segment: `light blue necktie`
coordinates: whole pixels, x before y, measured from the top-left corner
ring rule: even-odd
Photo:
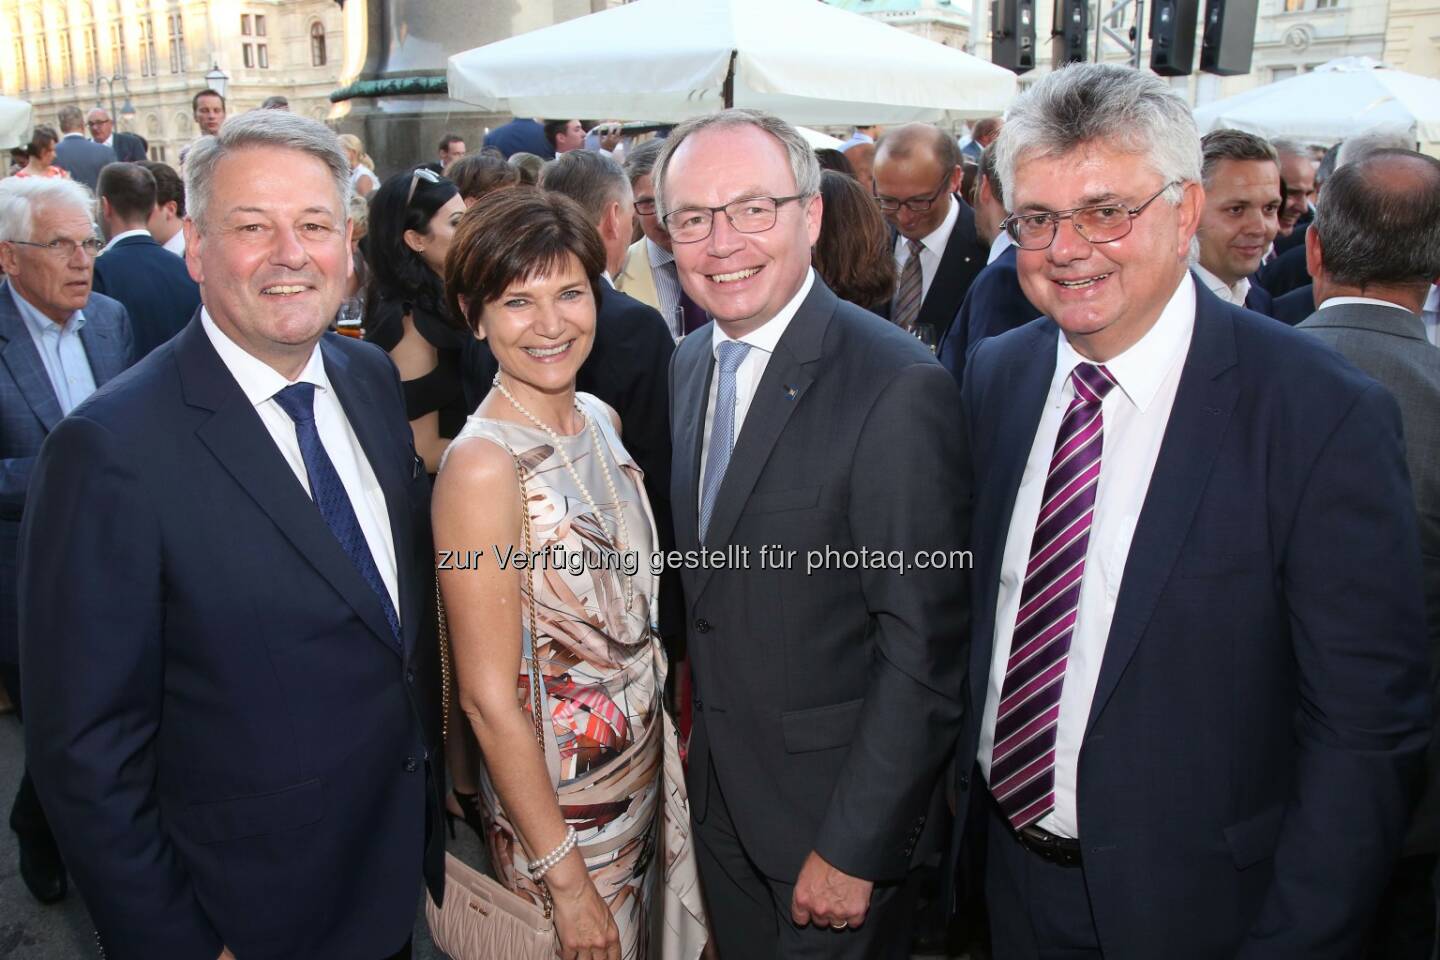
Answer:
[[[737,391],[736,374],[751,346],[741,341],[726,341],[719,346],[719,377],[712,428],[703,481],[699,520],[700,541],[704,542],[719,491],[723,482],[735,441],[735,422]]]
[[[295,422],[297,437],[309,481],[312,497],[323,518],[362,578],[378,598],[397,645],[404,644],[397,614],[340,477],[319,436],[313,408],[315,387],[309,383],[294,383],[273,395],[277,403]]]

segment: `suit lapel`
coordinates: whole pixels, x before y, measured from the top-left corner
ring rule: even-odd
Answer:
[[[815,376],[813,365],[819,360],[825,332],[838,300],[817,276],[813,287],[778,343],[755,390],[717,496],[705,543],[708,548],[721,548],[727,543],[747,500],[788,420],[801,403]],[[710,571],[701,570],[699,583],[702,592]]]
[[[958,215],[930,288],[921,306],[916,322],[933,325],[938,336],[943,336],[951,324],[961,304],[960,291],[967,288],[975,276],[985,264],[985,252],[980,250],[975,230],[973,209],[956,195],[952,200],[958,207]]]
[[[1239,395],[1239,378],[1225,373],[1236,365],[1234,322],[1218,298],[1197,281],[1194,332],[1164,436],[1130,548],[1091,707],[1087,730],[1101,713],[1138,646],[1192,524]]]
[[[992,662],[999,581],[1014,505],[1054,375],[1058,328],[1047,320],[1024,331],[1028,341],[1011,349],[1014,360],[1003,370],[1004,381],[989,388],[996,399],[986,403],[980,412],[991,419],[991,424],[979,425],[971,418],[971,436],[979,434],[994,438],[992,458],[977,467],[992,472],[1000,500],[991,507],[976,513],[975,543],[987,545],[987,564],[977,572],[983,595],[978,600],[971,666],[972,703],[983,705]]]
[[[708,324],[686,338],[691,348],[677,350],[674,370],[675,380],[673,387],[676,398],[674,423],[678,426],[673,439],[672,496],[677,544],[683,550],[698,549],[698,486],[705,416],[714,364],[711,349],[712,328]],[[680,490],[673,490],[678,482]]]
[[[90,365],[94,381],[97,387],[101,386],[124,370],[128,361],[123,343],[115,336],[115,331],[108,323],[108,317],[103,320],[93,299],[87,306],[88,310],[85,326],[80,330],[79,335]]]
[[[0,341],[0,356],[21,393],[47,433],[53,429],[62,417],[62,411],[42,359],[20,314],[7,280],[0,284]]]
[[[263,422],[208,340],[197,316],[175,339],[175,352],[186,403],[212,411],[212,416],[197,429],[198,437],[306,560],[319,572],[386,646],[394,651],[397,645],[377,596],[363,579],[282,457]]]
[[[384,495],[398,567],[406,562],[413,549],[411,524],[407,515],[408,507],[407,485],[410,479],[403,471],[401,459],[395,455],[396,437],[385,435],[380,425],[380,419],[372,401],[373,391],[350,367],[345,355],[324,337],[320,344],[329,379],[336,392],[346,416],[377,479]],[[411,587],[407,577],[397,575],[399,611],[408,611],[416,598],[409,596]],[[407,629],[409,617],[402,624],[402,634],[408,650],[415,631]]]

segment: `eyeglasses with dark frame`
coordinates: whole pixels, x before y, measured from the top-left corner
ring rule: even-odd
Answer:
[[[924,213],[929,211],[933,205],[945,191],[953,176],[953,171],[949,171],[944,176],[933,192],[927,197],[922,196],[909,198],[901,200],[876,194],[872,196],[883,213],[896,213],[902,206],[914,213]]]
[[[646,216],[654,215],[656,211],[656,200],[652,197],[650,198],[636,199],[634,202],[634,208],[636,213]]]
[[[433,184],[439,183],[443,178],[432,170],[425,167],[417,167],[413,172],[407,195],[406,206],[408,207],[415,193],[418,183],[422,179]]]
[[[1020,249],[1033,251],[1047,249],[1056,239],[1060,222],[1067,219],[1071,220],[1076,232],[1087,242],[1095,244],[1115,242],[1129,235],[1133,228],[1134,219],[1171,187],[1180,185],[1182,181],[1173,181],[1166,184],[1145,201],[1134,207],[1126,207],[1118,203],[1093,204],[1063,211],[1009,216],[1000,225]]]
[[[732,227],[740,233],[753,234],[767,231],[774,227],[778,217],[778,208],[788,202],[806,199],[807,194],[782,197],[756,197],[742,198],[725,205],[713,207],[688,207],[673,211],[662,219],[672,241],[680,243],[695,243],[707,239],[713,232],[715,213],[723,211]]]
[[[15,244],[39,248],[47,251],[51,254],[65,260],[72,258],[77,249],[82,249],[92,258],[96,257],[105,246],[105,242],[96,236],[81,241],[65,238],[57,238],[47,242],[36,242],[16,240],[8,241]]]

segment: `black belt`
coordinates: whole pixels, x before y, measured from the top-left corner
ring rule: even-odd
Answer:
[[[1023,828],[1016,832],[1017,839],[1023,847],[1048,862],[1064,867],[1078,867],[1082,865],[1080,841],[1074,839],[1059,837],[1041,828],[1032,825]]]

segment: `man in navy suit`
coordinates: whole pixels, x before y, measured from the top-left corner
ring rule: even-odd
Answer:
[[[1221,129],[1207,134],[1201,139],[1204,204],[1196,233],[1198,257],[1192,265],[1199,280],[1220,299],[1268,315],[1271,307],[1270,294],[1252,280],[1278,231],[1278,216],[1283,200],[1276,150],[1263,138],[1237,130]]]
[[[62,139],[56,144],[55,164],[70,173],[72,179],[83,184],[91,190],[95,189],[100,170],[107,164],[116,161],[115,152],[109,147],[85,138],[83,134],[84,126],[84,116],[79,107],[70,105],[61,109],[58,116]]]
[[[1040,311],[1030,303],[1019,283],[1016,267],[1016,249],[1005,227],[1004,189],[995,167],[995,151],[992,144],[982,154],[975,192],[975,209],[977,232],[990,246],[988,263],[972,284],[937,353],[937,358],[962,386],[965,364],[976,345],[982,340],[1022,325],[1040,315]]]
[[[546,160],[554,158],[554,149],[546,138],[542,123],[538,120],[527,118],[516,118],[492,130],[485,136],[483,146],[499,150],[507,159],[513,154],[519,152],[530,152]]]
[[[97,106],[86,113],[86,123],[93,142],[109,147],[115,152],[116,159],[121,162],[138,162],[147,160],[148,148],[145,138],[133,133],[115,131],[113,120],[104,108]]]
[[[375,346],[327,334],[349,274],[348,164],[333,131],[289,111],[244,113],[192,146],[187,165],[187,262],[202,291],[203,309],[187,328],[81,406],[54,430],[38,458],[21,536],[20,630],[30,754],[37,788],[110,958],[406,958],[423,873],[436,900],[443,896],[438,678],[428,477],[413,448],[397,372]]]
[[[1384,389],[1312,339],[1216,298],[1186,268],[1203,203],[1198,136],[1189,107],[1163,80],[1124,67],[1078,63],[1049,74],[1016,101],[1000,139],[999,165],[1016,219],[1021,283],[1044,317],[979,345],[963,390],[964,429],[972,442],[976,609],[967,730],[962,734],[956,784],[960,810],[971,809],[988,839],[985,885],[997,958],[1203,959],[1353,958],[1393,866],[1415,798],[1431,723],[1419,544],[1396,403]]]
[[[929,328],[937,346],[944,338],[970,286],[986,262],[986,246],[978,235],[974,210],[958,194],[962,178],[961,155],[953,137],[931,124],[911,123],[887,130],[878,143],[872,177],[873,191],[884,215],[896,232],[893,245],[898,269],[897,288],[885,316],[906,330]]]
[[[16,588],[19,532],[37,456],[47,435],[74,406],[129,365],[133,355],[131,330],[123,306],[91,291],[90,268],[97,245],[88,192],[72,181],[10,178],[0,184],[0,263],[7,277],[0,284],[0,679],[23,719],[24,707],[20,683]],[[63,863],[27,768],[8,819],[19,840],[20,873],[29,890],[40,902],[53,902],[65,896],[67,884]]]
[[[200,305],[200,291],[181,258],[161,247],[150,234],[147,225],[156,203],[156,180],[147,168],[134,163],[114,163],[102,170],[98,186],[101,226],[108,243],[95,265],[95,289],[123,303],[130,316],[135,336],[137,360],[183,329]]]

